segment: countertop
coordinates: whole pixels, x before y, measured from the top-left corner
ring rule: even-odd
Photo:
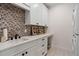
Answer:
[[[0,51],[2,51],[6,49],[8,49],[15,46],[25,43],[30,42],[37,39],[41,39],[40,38],[52,36],[52,34],[48,33],[39,35],[31,36],[24,36],[20,38],[22,39],[15,39],[17,40],[13,39],[15,40],[10,40],[2,43],[1,41],[0,45]]]

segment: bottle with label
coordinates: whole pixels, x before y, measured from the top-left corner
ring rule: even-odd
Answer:
[[[4,42],[8,40],[7,28],[4,28],[3,31],[3,36],[1,38],[1,42]]]

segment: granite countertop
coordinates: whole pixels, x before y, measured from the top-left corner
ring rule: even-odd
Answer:
[[[8,49],[15,46],[25,43],[30,42],[34,40],[39,39],[44,37],[48,37],[52,35],[53,34],[48,33],[46,34],[44,34],[32,36],[25,36],[21,37],[21,39],[14,40],[10,40],[2,43],[1,41],[0,46],[0,51],[4,51],[2,50]]]

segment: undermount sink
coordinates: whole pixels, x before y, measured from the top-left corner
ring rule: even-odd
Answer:
[[[29,39],[27,38],[21,38],[21,40],[25,41]]]
[[[25,41],[25,40],[29,40],[27,39],[23,38],[25,39],[21,39]]]

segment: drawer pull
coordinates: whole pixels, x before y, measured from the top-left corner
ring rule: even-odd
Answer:
[[[46,39],[41,39],[44,40]]]
[[[27,54],[29,52],[24,52]]]
[[[24,54],[23,52],[22,56],[26,55]]]
[[[43,56],[45,52],[43,52],[42,54]]]
[[[39,25],[39,23],[35,23],[38,25]]]
[[[41,46],[44,47],[44,44]]]

